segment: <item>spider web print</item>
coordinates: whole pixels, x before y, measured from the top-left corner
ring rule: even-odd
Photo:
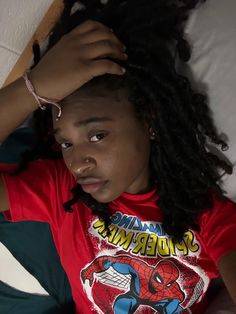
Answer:
[[[196,301],[199,301],[202,295],[206,284],[200,274],[197,275],[199,276],[194,278],[193,270],[194,271],[192,268],[188,267],[189,266],[188,264],[180,265],[182,264],[178,265],[180,271],[182,275],[181,274],[180,282],[182,282],[182,286],[186,293],[186,298],[182,306],[185,308],[191,307]],[[183,284],[185,282],[189,283],[188,284],[188,285]],[[196,279],[198,278],[198,280],[196,281],[192,279]]]
[[[204,286],[204,282],[201,278],[198,283],[197,283],[195,287],[191,298],[188,303],[188,307],[191,307],[195,302],[196,301],[198,300],[202,293]]]
[[[119,288],[123,290],[129,290],[130,286],[131,279],[131,275],[123,275],[119,273],[112,268],[109,268],[109,269],[103,272],[99,273],[96,274],[97,279],[102,283],[103,283],[110,286]]]

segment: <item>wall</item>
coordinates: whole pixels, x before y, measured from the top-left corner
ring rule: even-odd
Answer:
[[[43,17],[45,13],[53,2],[53,0],[7,0],[0,0],[0,30],[1,28],[0,37],[0,63],[1,67],[0,76],[0,86],[3,84],[8,75],[27,45],[28,42],[32,36]]]

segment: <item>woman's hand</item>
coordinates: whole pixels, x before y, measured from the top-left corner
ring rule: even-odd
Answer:
[[[30,72],[29,76],[33,84],[38,95],[56,100],[61,100],[82,86],[87,82],[93,78],[105,74],[111,74],[120,75],[124,74],[123,68],[113,61],[106,58],[121,60],[128,59],[124,52],[125,48],[111,30],[99,22],[88,20],[77,27],[67,34],[62,37],[58,43],[45,54],[37,66]]]

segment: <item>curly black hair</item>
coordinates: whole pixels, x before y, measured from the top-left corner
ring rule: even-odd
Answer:
[[[163,226],[168,234],[175,239],[181,239],[185,231],[191,228],[198,231],[197,218],[200,213],[212,206],[212,194],[222,198],[224,193],[219,184],[220,172],[221,168],[228,173],[232,172],[231,166],[214,155],[206,148],[206,144],[210,142],[219,146],[223,150],[227,149],[227,145],[219,136],[212,120],[206,96],[193,91],[188,79],[177,72],[177,61],[184,65],[190,58],[191,54],[188,42],[184,36],[184,25],[189,15],[190,10],[196,7],[202,0],[110,0],[106,1],[92,0],[79,0],[80,10],[71,10],[78,1],[64,0],[65,8],[49,39],[49,48],[53,46],[62,36],[87,19],[91,19],[99,21],[110,27],[127,48],[128,60],[120,63],[126,68],[126,74],[122,77],[106,75],[94,79],[87,84],[101,84],[109,88],[117,89],[124,88],[128,91],[129,99],[133,104],[140,119],[147,121],[156,135],[151,148],[150,166],[152,170],[152,178],[157,184],[159,197],[157,202],[163,213]],[[65,210],[72,211],[72,206],[78,201],[83,201],[99,218],[103,220],[108,232],[110,223],[109,204],[100,204],[77,185],[72,190],[73,198],[64,204]],[[39,128],[43,122],[39,138],[50,139],[50,143],[44,153],[46,159],[50,154],[50,148],[53,141],[49,135],[51,126],[50,110],[36,112],[35,119]],[[35,45],[35,64],[40,59],[39,46]],[[33,157],[42,157],[42,153],[38,151]],[[47,120],[48,129],[44,128]]]

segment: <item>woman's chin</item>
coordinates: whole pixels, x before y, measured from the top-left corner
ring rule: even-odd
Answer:
[[[91,194],[91,195],[97,202],[102,203],[109,203],[113,201],[118,198],[121,194],[122,193],[117,193],[106,190],[107,191],[102,191],[95,193]]]

